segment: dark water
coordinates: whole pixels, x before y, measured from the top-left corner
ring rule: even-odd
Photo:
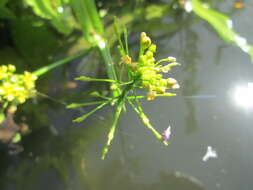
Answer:
[[[50,100],[40,99],[34,108],[25,108],[30,125],[37,126],[31,135],[23,139],[24,152],[15,156],[10,156],[5,153],[1,155],[0,162],[1,170],[0,189],[7,190],[18,189],[35,190],[54,189],[79,190],[87,189],[94,190],[103,189],[107,190],[122,189],[144,189],[213,190],[217,189],[228,190],[250,190],[253,186],[253,157],[252,150],[253,144],[252,109],[237,105],[233,97],[236,86],[253,82],[253,65],[248,55],[235,46],[227,44],[221,40],[209,25],[195,16],[179,13],[172,16],[164,16],[155,20],[149,31],[143,22],[144,29],[158,46],[158,57],[176,56],[182,65],[172,74],[179,82],[181,86],[177,97],[169,98],[159,98],[152,102],[143,101],[143,107],[155,127],[161,132],[170,125],[172,129],[172,136],[168,147],[161,145],[143,125],[135,114],[129,109],[121,118],[116,135],[106,161],[100,161],[101,151],[106,139],[106,133],[110,126],[113,112],[111,108],[104,109],[88,120],[78,125],[73,125],[70,120],[81,114],[80,110],[73,111],[64,109],[64,105]],[[234,22],[235,29],[253,44],[252,3],[248,0],[244,9],[231,12],[231,18]],[[49,81],[50,87],[50,95],[56,99],[65,101],[70,98],[76,100],[85,99],[87,89],[100,88],[91,84],[85,85],[81,84],[75,92],[61,89],[62,78],[56,76]],[[131,33],[130,40],[132,49],[138,48],[136,37],[140,31],[142,19],[134,21],[130,29]],[[206,152],[209,145],[217,151],[217,158],[210,158],[205,163],[202,159]],[[216,7],[229,12],[232,3],[225,1]],[[80,63],[70,68],[73,74],[69,78],[79,74],[82,67]],[[80,61],[85,63],[96,55],[92,55]],[[174,22],[178,23],[173,30],[169,28]]]

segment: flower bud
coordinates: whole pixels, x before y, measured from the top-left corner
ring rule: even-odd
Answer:
[[[136,62],[132,62],[130,65],[130,67],[132,71],[136,71],[138,67],[138,63]]]
[[[176,58],[174,57],[169,56],[168,58],[167,58],[169,62],[176,62]]]
[[[145,32],[142,32],[140,35],[140,41],[143,46],[145,49],[149,47],[151,44],[152,43],[150,38],[147,36]]]
[[[141,63],[145,63],[147,60],[147,56],[145,55],[141,55],[139,58],[139,59]]]
[[[118,85],[116,84],[112,84],[110,87],[111,90],[116,90],[118,87]]]
[[[148,58],[153,58],[153,52],[148,50],[145,54]]]
[[[160,86],[166,87],[167,85],[167,80],[165,79],[161,79],[160,82]]]
[[[131,64],[132,60],[130,56],[126,55],[121,58],[122,63],[127,64],[127,65]]]
[[[166,90],[166,88],[164,87],[157,87],[156,89],[157,93],[162,94],[164,94]]]
[[[154,53],[156,52],[156,45],[155,44],[151,44],[148,50]]]
[[[16,70],[15,66],[10,64],[8,66],[8,70],[11,72],[15,72]]]
[[[171,89],[175,90],[180,88],[180,85],[179,84],[175,84],[173,85],[172,85]]]
[[[168,85],[173,85],[177,84],[177,81],[173,78],[168,78],[167,81]]]
[[[149,91],[147,94],[147,100],[150,101],[155,99],[156,95],[156,91]]]
[[[145,49],[149,47],[150,46],[152,42],[150,38],[149,37],[145,37],[143,43]]]
[[[145,32],[141,32],[140,36],[140,40],[143,41],[144,38],[147,37],[146,33]]]

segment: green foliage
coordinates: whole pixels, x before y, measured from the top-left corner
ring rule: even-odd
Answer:
[[[14,20],[10,23],[11,35],[13,41],[17,50],[21,55],[24,60],[31,70],[37,68],[41,66],[49,63],[49,57],[55,54],[57,49],[59,49],[59,42],[56,37],[56,36],[49,28],[36,18],[28,16],[24,16]]]
[[[17,143],[21,141],[21,137],[22,138],[20,133],[18,133],[13,137],[12,141],[13,143]]]
[[[0,3],[0,18],[7,19],[14,19],[15,17],[14,13],[6,6],[9,1],[10,0],[1,0]]]
[[[25,4],[26,3],[30,6],[31,6],[35,14],[45,19],[48,19],[57,30],[62,33],[66,35],[70,34],[72,32],[73,28],[73,23],[71,19],[71,13],[69,7],[65,6],[66,4],[67,6],[68,1],[56,0],[25,0]]]
[[[253,46],[247,43],[246,39],[242,37],[233,30],[232,25],[232,20],[230,20],[230,18],[223,14],[210,8],[203,3],[199,0],[191,0],[192,4],[193,10],[197,15],[208,22],[217,31],[221,38],[222,38],[227,42],[232,43],[236,45],[241,48],[244,52],[248,53],[251,57],[252,62],[253,60]]]
[[[76,16],[78,21],[82,27],[83,32],[86,40],[93,44],[94,40],[94,36],[95,34],[102,35],[104,31],[103,28],[102,24],[99,17],[97,13],[95,4],[93,0],[72,0],[71,3],[74,13]]]
[[[109,104],[116,106],[116,110],[113,123],[108,133],[107,141],[102,152],[102,159],[104,159],[109,150],[109,148],[113,139],[116,128],[122,109],[125,109],[125,104],[129,103],[140,118],[145,126],[152,132],[157,139],[167,145],[168,145],[167,140],[153,127],[148,118],[143,111],[140,103],[138,99],[145,98],[145,96],[137,96],[136,89],[140,88],[148,91],[147,96],[147,100],[154,100],[158,96],[166,96],[168,97],[176,95],[165,90],[173,90],[179,88],[176,80],[172,78],[163,79],[165,78],[159,73],[171,71],[172,67],[179,65],[174,57],[170,57],[156,61],[155,62],[154,54],[156,51],[156,46],[152,43],[150,38],[143,31],[140,36],[140,47],[138,60],[135,63],[129,55],[127,55],[128,51],[126,29],[124,33],[125,44],[121,39],[119,29],[115,23],[116,32],[120,43],[119,48],[121,56],[121,66],[127,69],[128,79],[127,81],[121,81],[113,79],[96,79],[84,76],[75,79],[87,82],[110,82],[112,91],[116,89],[118,90],[119,94],[118,96],[111,96],[106,97],[102,96],[97,92],[95,92],[96,97],[104,99],[103,101],[99,101],[83,103],[78,103],[70,104],[67,108],[75,108],[79,107],[100,104],[89,112],[73,120],[73,122],[80,122],[84,120],[92,114],[106,105]],[[166,62],[168,63],[165,65],[160,64]],[[119,78],[123,78],[120,75]]]
[[[0,125],[5,119],[5,115],[3,111],[1,109],[0,114]]]

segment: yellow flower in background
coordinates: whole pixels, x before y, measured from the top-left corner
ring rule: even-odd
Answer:
[[[6,66],[7,65],[4,65],[0,66],[0,102],[4,102],[6,101],[10,103],[17,104],[21,104],[25,102],[28,98],[30,98],[34,96],[36,91],[35,86],[35,81],[37,80],[37,76],[29,72],[25,71],[24,74],[15,74],[16,69],[14,65],[10,65]]]

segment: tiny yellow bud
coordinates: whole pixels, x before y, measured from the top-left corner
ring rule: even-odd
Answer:
[[[8,66],[8,70],[11,72],[15,72],[16,70],[15,66],[10,64]]]
[[[170,88],[174,90],[181,88],[180,87],[180,85],[179,84],[175,84]]]
[[[169,62],[176,62],[176,58],[171,56],[170,56],[167,58]]]
[[[130,56],[126,55],[121,58],[122,63],[126,64],[128,64],[126,65],[131,64],[132,60]]]
[[[149,91],[147,94],[147,100],[150,101],[155,99],[156,95],[156,91]]]
[[[173,78],[168,78],[167,81],[168,84],[171,85],[177,84],[177,81]]]
[[[150,51],[154,53],[156,52],[156,45],[155,44],[151,44],[149,48],[149,52]]]
[[[142,40],[147,36],[145,32],[141,32],[140,37],[141,41]]]
[[[118,87],[118,85],[116,84],[112,84],[110,87],[111,90],[116,90]]]
[[[132,62],[130,66],[130,67],[132,71],[136,71],[138,68],[138,63],[136,62]]]
[[[148,58],[153,58],[153,52],[148,50],[145,54]]]

